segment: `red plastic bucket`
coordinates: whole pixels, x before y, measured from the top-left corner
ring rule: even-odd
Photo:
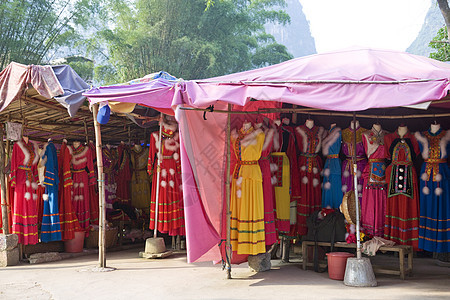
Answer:
[[[355,256],[351,253],[345,252],[329,252],[331,253],[327,253],[328,267],[329,278],[331,279],[338,280],[344,280],[346,266],[347,258]]]
[[[65,250],[65,252],[71,253],[75,253],[82,252],[83,250],[83,246],[85,234],[85,232],[80,232],[76,231],[78,232],[74,232],[75,236],[74,239],[68,240],[64,242]]]

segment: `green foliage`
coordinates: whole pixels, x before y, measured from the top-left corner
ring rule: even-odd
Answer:
[[[429,46],[432,48],[438,50],[435,52],[430,53],[430,58],[431,58],[442,61],[449,61],[450,59],[450,46],[448,42],[448,34],[447,29],[448,28],[444,27],[440,29],[439,29],[437,34],[435,38],[430,42]],[[433,41],[439,41],[439,43],[435,42]]]
[[[27,64],[37,64],[42,62],[46,57],[51,49],[71,44],[77,35],[75,26],[85,27],[90,25],[90,19],[89,17],[98,5],[98,0],[2,0],[0,4],[0,67],[2,69],[12,61]]]
[[[289,21],[289,16],[279,8],[285,6],[285,0],[226,0],[216,1],[205,10],[208,4],[205,0],[137,0],[133,1],[123,0],[108,0],[109,23],[115,25],[109,29],[99,31],[90,41],[94,43],[100,39],[106,43],[108,60],[116,71],[115,82],[124,82],[157,71],[164,70],[175,76],[187,79],[204,78],[246,70],[283,61],[292,58],[284,46],[277,44],[272,36],[265,33],[263,25],[267,22],[277,22],[285,24]],[[108,72],[108,78],[96,77],[96,79],[105,82],[112,80]],[[97,77],[101,74],[95,71]]]

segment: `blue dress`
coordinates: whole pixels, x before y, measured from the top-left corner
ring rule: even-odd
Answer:
[[[447,155],[450,150],[450,131],[446,131],[439,129],[434,135],[430,130],[420,133],[416,132],[416,137],[419,142],[420,147],[424,161],[421,169],[420,184],[420,216],[419,239],[419,248],[428,251],[442,253],[450,252],[450,183],[450,171],[447,162]]]
[[[45,167],[45,177],[44,181],[45,189],[45,193],[43,196],[43,215],[41,229],[41,242],[59,241],[62,239],[58,206],[58,186],[59,182],[58,171],[58,162],[56,149],[53,143],[50,141],[45,147],[42,159],[46,160]]]
[[[322,201],[322,207],[325,207],[329,206],[333,208],[339,208],[343,198],[341,174],[341,162],[339,158],[339,154],[341,147],[341,141],[342,137],[341,132],[341,128],[338,127],[334,127],[329,130],[329,134],[323,141],[322,152],[327,158],[325,162],[323,174]]]

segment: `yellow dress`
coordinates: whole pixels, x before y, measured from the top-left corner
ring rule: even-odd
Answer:
[[[147,165],[149,149],[138,146],[131,149],[131,163],[133,168],[133,172],[131,182],[131,200],[132,206],[143,210],[149,215],[150,209],[151,187],[151,179],[147,172]]]
[[[262,177],[261,170],[258,161],[260,159],[265,136],[261,130],[255,130],[251,127],[247,132],[240,131],[238,137],[232,137],[233,146],[237,159],[236,166],[233,175],[231,190],[231,201],[230,205],[231,215],[231,240],[232,250],[240,254],[254,255],[266,252],[265,245],[264,218],[264,207]]]

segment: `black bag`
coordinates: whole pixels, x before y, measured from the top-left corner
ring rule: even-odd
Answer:
[[[345,218],[343,214],[337,211],[327,214],[322,220],[318,219],[318,215],[321,210],[317,210],[312,213],[307,219],[306,224],[307,222],[308,231],[305,240],[311,241],[315,241],[314,252],[314,269],[317,273],[319,271],[318,256],[318,247],[317,242],[330,242],[331,246],[331,253],[334,249],[334,243],[337,242],[345,241],[345,237],[346,231],[344,222]]]

